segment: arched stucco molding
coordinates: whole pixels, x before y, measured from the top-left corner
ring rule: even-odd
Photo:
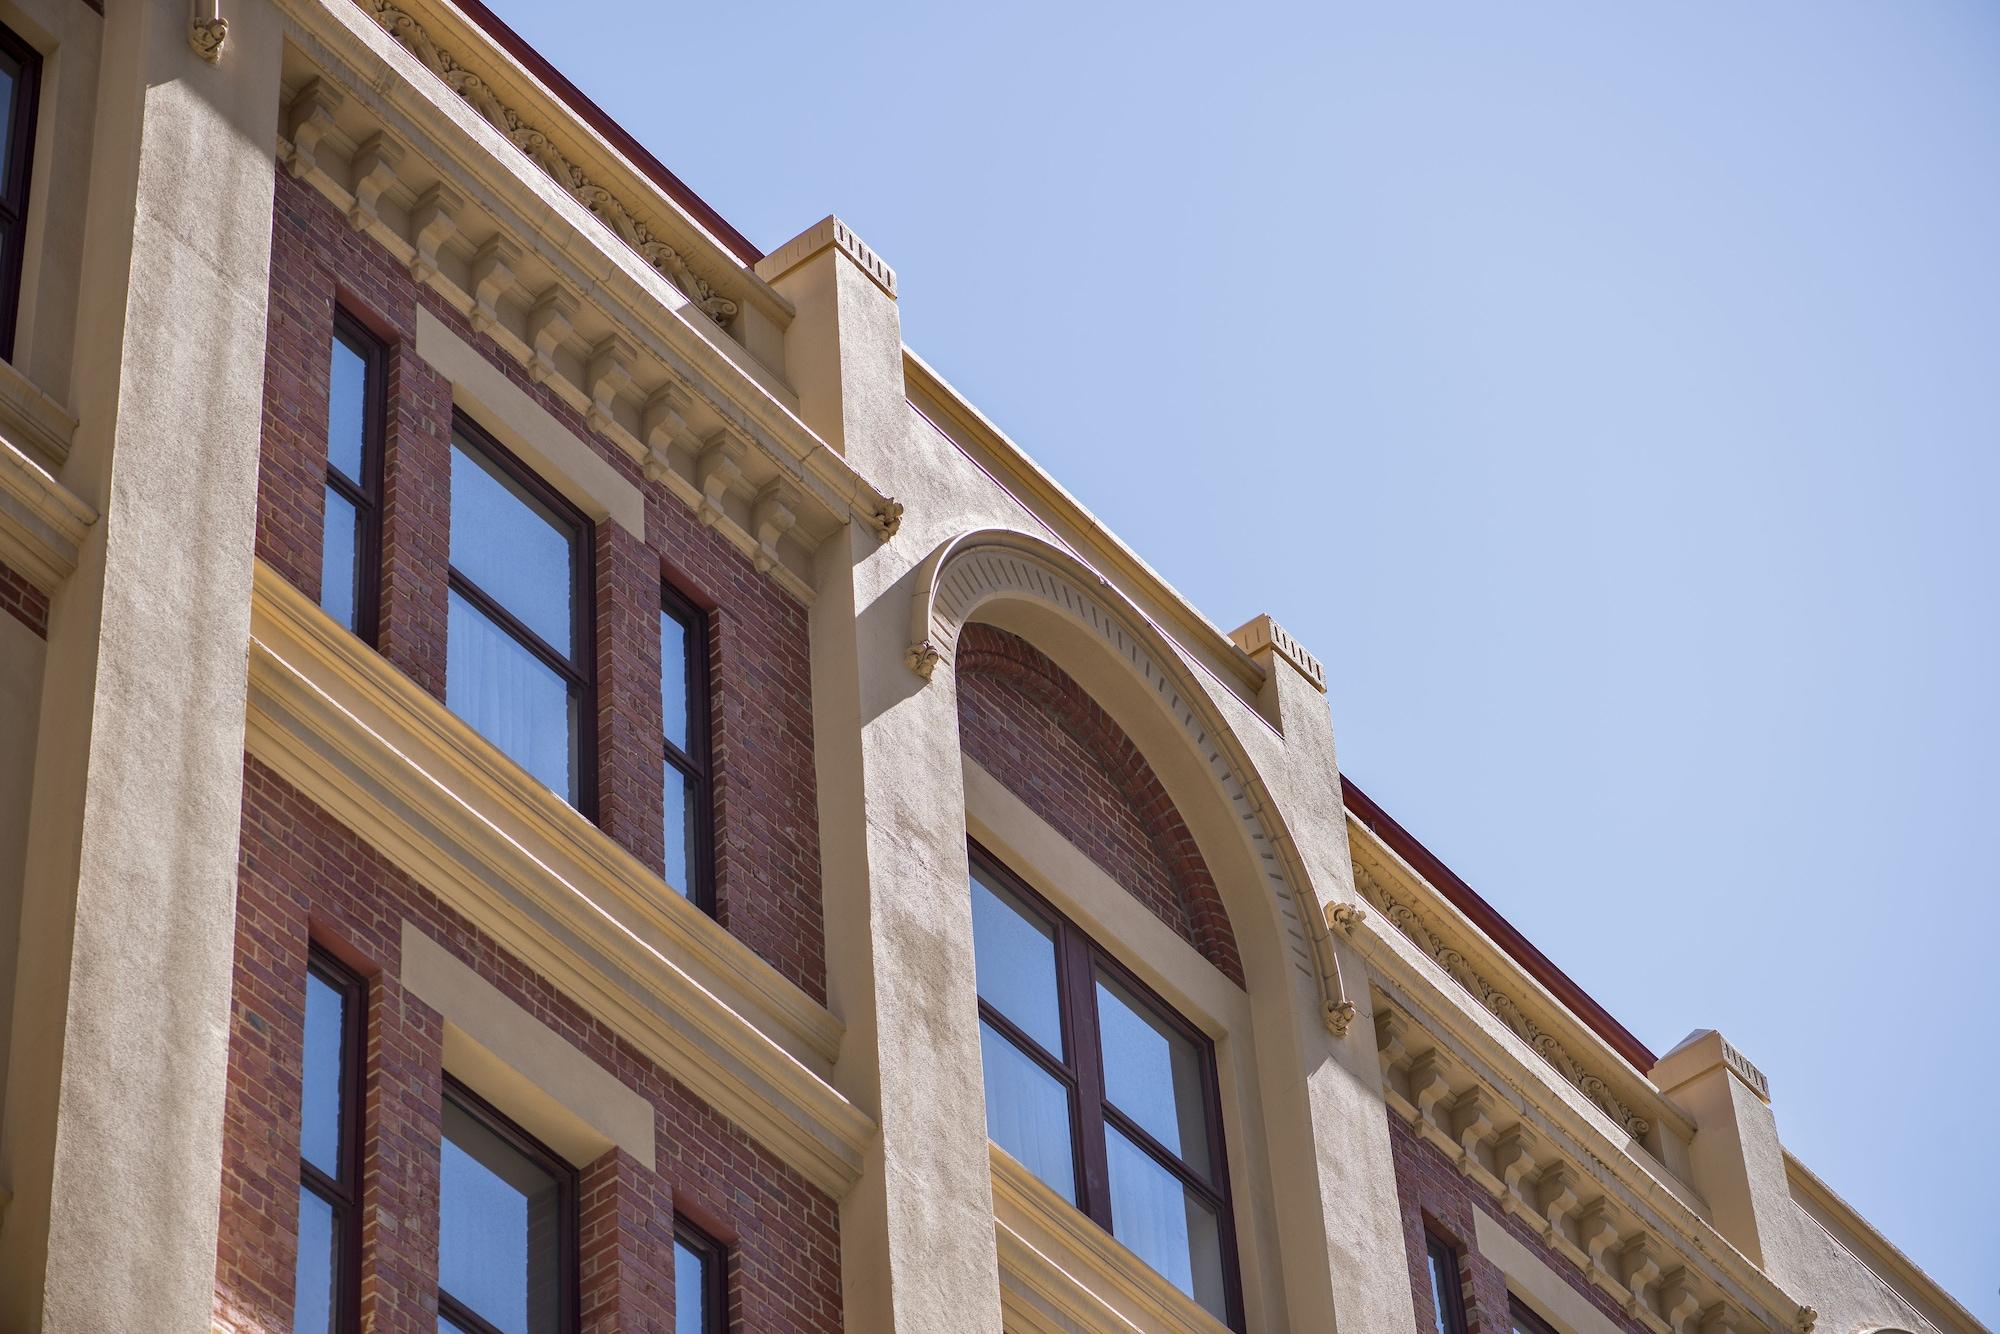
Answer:
[[[1074,555],[1042,539],[1017,531],[997,528],[969,531],[942,544],[916,569],[906,663],[925,681],[953,657],[961,628],[982,605],[998,599],[1024,599],[1040,603],[1069,618],[1135,671],[1201,762],[1218,794],[1227,802],[1249,842],[1254,864],[1264,869],[1265,887],[1289,936],[1289,950],[1318,985],[1322,1023],[1336,1037],[1345,1036],[1356,1010],[1345,994],[1337,953],[1296,847],[1263,782],[1168,637],[1140,608]]]

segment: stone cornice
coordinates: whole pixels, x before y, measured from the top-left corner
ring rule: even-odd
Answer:
[[[1519,1218],[1655,1334],[1808,1334],[1811,1313],[1730,1244],[1662,1174],[1633,1155],[1629,1139],[1579,1095],[1560,1096],[1569,1085],[1548,1080],[1544,1063],[1523,1045],[1494,1037],[1498,1021],[1481,1007],[1478,1013],[1408,959],[1396,943],[1402,936],[1369,913],[1354,922],[1349,936],[1376,974],[1373,997],[1376,1037],[1388,1110],[1437,1147],[1503,1210]],[[1677,1269],[1700,1302],[1691,1314],[1654,1285]],[[1626,1263],[1650,1254],[1655,1268],[1635,1271]]]
[[[598,217],[717,324],[726,328],[742,301],[755,301],[783,322],[794,314],[790,302],[747,269],[674,200],[650,181],[487,34],[454,6],[429,0],[358,0],[364,9],[432,73]]]
[[[1877,1277],[1906,1300],[1931,1308],[1924,1314],[1955,1334],[1984,1334],[1985,1326],[1920,1266],[1884,1236],[1850,1204],[1788,1150],[1783,1157],[1793,1199],[1821,1217],[1814,1220],[1824,1227],[1830,1220],[1868,1251],[1855,1257],[1877,1271]],[[1835,1240],[1852,1252],[1847,1240],[1835,1235]]]
[[[1688,1141],[1695,1130],[1691,1122],[1620,1056],[1579,1023],[1440,894],[1360,820],[1349,815],[1348,830],[1357,888],[1370,905],[1535,1051],[1557,1074],[1574,1086],[1630,1136],[1642,1143],[1657,1131]]]
[[[1226,633],[1183,596],[914,351],[904,347],[905,382],[913,407],[932,427],[961,450],[976,445],[980,456],[973,459],[1007,492],[1016,498],[1064,541],[1080,545],[1082,560],[1115,576],[1124,594],[1144,604],[1186,651],[1253,708],[1268,674]]]
[[[603,226],[585,202],[559,184],[467,102],[452,93],[408,50],[351,0],[279,0],[291,24],[286,83],[293,91],[276,152],[288,171],[311,185],[524,367],[754,560],[771,554],[753,531],[752,510],[766,485],[780,480],[797,496],[796,524],[784,533],[785,558],[767,571],[797,597],[810,597],[811,551],[839,525],[858,520],[885,541],[899,525],[900,506],[876,490],[796,416],[770,370],[706,319],[680,314],[687,302],[663,273]],[[737,444],[747,459],[741,486],[706,511],[694,475],[694,459],[720,432]]]
[[[828,1083],[842,1033],[837,1020],[460,721],[260,562],[254,582],[247,748],[396,863],[830,1195],[838,1199],[859,1176],[862,1156],[876,1132],[872,1120]]]
[[[1087,1216],[1052,1191],[995,1144],[990,1149],[997,1243],[1007,1328],[1029,1330],[1120,1329],[1207,1334],[1227,1334],[1224,1326]]]

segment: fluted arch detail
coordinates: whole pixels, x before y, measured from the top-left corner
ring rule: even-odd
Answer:
[[[1207,771],[1211,782],[1245,832],[1284,933],[1286,955],[1317,984],[1324,1025],[1337,1036],[1344,1035],[1355,1011],[1342,986],[1337,956],[1294,845],[1260,778],[1165,633],[1135,604],[1074,555],[1042,539],[1012,530],[986,529],[961,534],[932,551],[916,572],[906,662],[917,675],[930,680],[939,665],[952,663],[962,627],[983,604],[1002,599],[1030,600],[1052,608],[1086,631],[1135,671]]]

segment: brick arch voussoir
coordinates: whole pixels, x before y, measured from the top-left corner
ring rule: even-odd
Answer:
[[[1046,707],[1058,724],[1096,760],[1156,849],[1173,882],[1186,923],[1175,923],[1155,907],[1155,914],[1185,934],[1197,951],[1240,986],[1245,984],[1240,956],[1223,899],[1193,836],[1168,792],[1129,735],[1103,707],[1055,662],[1023,638],[976,621],[963,626],[953,658],[961,682],[983,675],[1011,684]],[[1104,868],[1118,878],[1117,868]]]

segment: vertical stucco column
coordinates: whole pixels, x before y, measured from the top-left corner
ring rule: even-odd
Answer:
[[[8,1329],[201,1331],[209,1327],[217,1236],[258,438],[260,428],[280,51],[278,22],[263,0],[230,0],[228,40],[218,64],[204,63],[189,46],[189,6],[172,0],[108,0],[91,154],[55,166],[91,174],[71,403],[80,425],[62,480],[99,511],[76,572],[54,595],[40,720],[0,1170],[14,1196],[0,1224],[0,1326]]]
[[[1289,1027],[1261,1018],[1258,1035],[1274,1161],[1298,1165],[1299,1171],[1276,1173],[1275,1202],[1283,1235],[1287,1303],[1294,1322],[1305,1323],[1307,1313],[1331,1310],[1328,1326],[1342,1334],[1415,1328],[1415,1313],[1365,971],[1360,959],[1333,935],[1346,995],[1356,1011],[1344,1037],[1334,1037],[1321,1018],[1319,993],[1301,987]],[[1240,728],[1296,847],[1314,901],[1300,906],[1322,923],[1328,902],[1357,902],[1322,664],[1267,617],[1259,617],[1231,636],[1268,671],[1261,705],[1281,730],[1281,739]]]
[[[952,687],[947,680],[927,684],[905,665],[911,568],[940,536],[925,533],[913,503],[900,536],[885,545],[855,525],[820,551],[819,592],[811,615],[817,779],[820,801],[830,1004],[847,1025],[836,1082],[881,1124],[860,1181],[841,1204],[845,1316],[849,1330],[998,1334],[1000,1301],[976,1019],[964,805]],[[903,386],[901,340],[892,272],[831,217],[769,257],[758,269],[798,307],[786,344],[787,367],[807,421],[875,483],[893,490],[920,473]]]
[[[1714,1225],[1732,1244],[1782,1282],[1786,1279],[1772,1267],[1783,1248],[1779,1239],[1790,1233],[1793,1210],[1766,1077],[1715,1030],[1698,1030],[1660,1060],[1651,1073],[1652,1082],[1692,1116],[1698,1129],[1688,1152],[1696,1187],[1709,1204]]]

